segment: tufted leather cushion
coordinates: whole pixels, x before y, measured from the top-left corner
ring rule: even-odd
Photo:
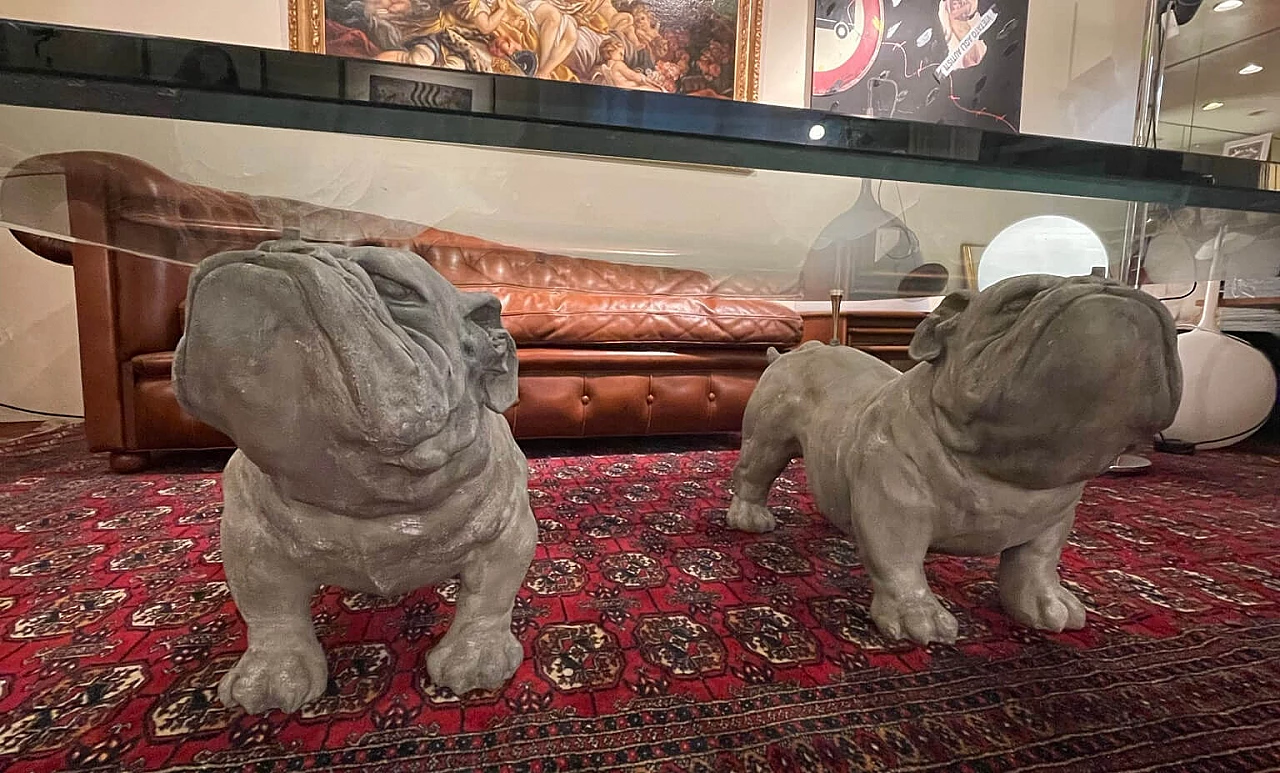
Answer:
[[[597,351],[530,347],[519,350],[520,374],[518,402],[504,414],[517,438],[682,434],[692,432],[739,432],[746,405],[766,359],[760,350],[613,350]],[[129,399],[136,418],[134,448],[150,449],[231,445],[229,440],[185,414],[177,404],[170,379],[174,352],[155,352],[135,356],[127,373]]]
[[[799,319],[787,309],[767,300],[706,295],[656,295],[480,286],[466,289],[482,289],[495,293],[502,302],[504,325],[519,344],[610,345],[629,343],[668,344],[688,343],[740,345],[745,344],[788,346],[799,341]]]
[[[759,371],[723,373],[594,374],[533,375],[520,377],[519,402],[505,414],[517,438],[539,438],[593,436],[637,436],[691,433],[730,433],[740,431],[746,404],[759,376]]]
[[[434,229],[427,229],[409,242],[386,241],[411,249],[426,258],[440,273],[463,290],[492,292],[502,301],[504,325],[519,344],[560,345],[672,344],[769,345],[789,346],[799,342],[803,324],[797,313],[768,298],[725,294],[725,286],[704,272],[685,269],[624,264],[529,251]]]

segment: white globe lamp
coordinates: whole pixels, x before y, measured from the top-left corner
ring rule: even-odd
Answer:
[[[1008,226],[993,239],[983,252],[977,273],[978,290],[982,290],[1004,279],[1027,274],[1044,274],[1060,276],[1089,276],[1097,268],[1107,269],[1108,261],[1105,245],[1094,231],[1079,221],[1063,216],[1049,215],[1030,217]]]

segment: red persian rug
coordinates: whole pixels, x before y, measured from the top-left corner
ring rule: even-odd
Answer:
[[[296,715],[249,716],[219,706],[212,687],[244,647],[244,630],[223,583],[217,539],[222,455],[189,458],[146,475],[116,476],[86,451],[78,428],[65,428],[0,446],[0,769],[19,771],[522,771],[621,770],[669,773],[700,771],[1153,770],[1239,771],[1280,768],[1280,459],[1234,454],[1156,457],[1153,473],[1099,481],[1087,491],[1063,575],[1090,608],[1089,626],[1077,634],[1045,635],[1013,627],[996,606],[992,559],[933,558],[928,565],[934,588],[961,621],[959,644],[920,649],[889,644],[875,633],[868,618],[869,588],[852,546],[815,513],[799,464],[787,470],[774,497],[781,528],[755,537],[726,530],[731,449],[531,457],[533,500],[543,539],[515,613],[527,659],[505,690],[460,699],[427,682],[423,656],[451,619],[454,588],[447,586],[386,600],[330,588],[315,599],[316,626],[330,656],[331,692]]]

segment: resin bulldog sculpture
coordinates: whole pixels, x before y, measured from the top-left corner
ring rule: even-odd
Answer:
[[[248,630],[248,649],[218,685],[221,702],[257,713],[276,708],[292,712],[326,691],[327,661],[311,625],[310,598],[321,584],[388,596],[459,577],[455,620],[426,659],[431,680],[457,693],[500,687],[520,664],[524,651],[510,629],[513,604],[534,552],[537,530],[527,497],[527,463],[501,414],[517,397],[517,365],[514,342],[501,325],[499,300],[488,294],[459,292],[416,254],[396,250],[281,241],[210,257],[199,264],[188,283],[188,325],[175,355],[174,382],[179,402],[190,414],[228,434],[239,447],[225,468],[221,544],[227,582]]]
[[[922,564],[928,550],[961,555],[1000,555],[997,584],[1004,609],[1023,625],[1054,631],[1082,628],[1086,613],[1081,603],[1060,584],[1057,568],[1085,482],[1103,472],[1121,452],[1171,423],[1178,405],[1182,383],[1173,320],[1157,299],[1109,280],[1034,275],[1008,279],[976,295],[966,290],[949,295],[918,327],[909,352],[920,363],[904,374],[858,350],[812,342],[771,360],[748,403],[728,524],[744,531],[765,532],[777,524],[765,504],[770,485],[793,457],[802,454],[812,494],[826,517],[855,539],[873,589],[871,616],[883,635],[922,643],[955,641],[958,623],[930,591]]]

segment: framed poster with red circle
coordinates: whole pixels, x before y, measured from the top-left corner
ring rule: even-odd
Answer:
[[[967,126],[1010,132],[1019,130],[1028,0],[816,0],[813,33],[811,107],[843,114]]]

